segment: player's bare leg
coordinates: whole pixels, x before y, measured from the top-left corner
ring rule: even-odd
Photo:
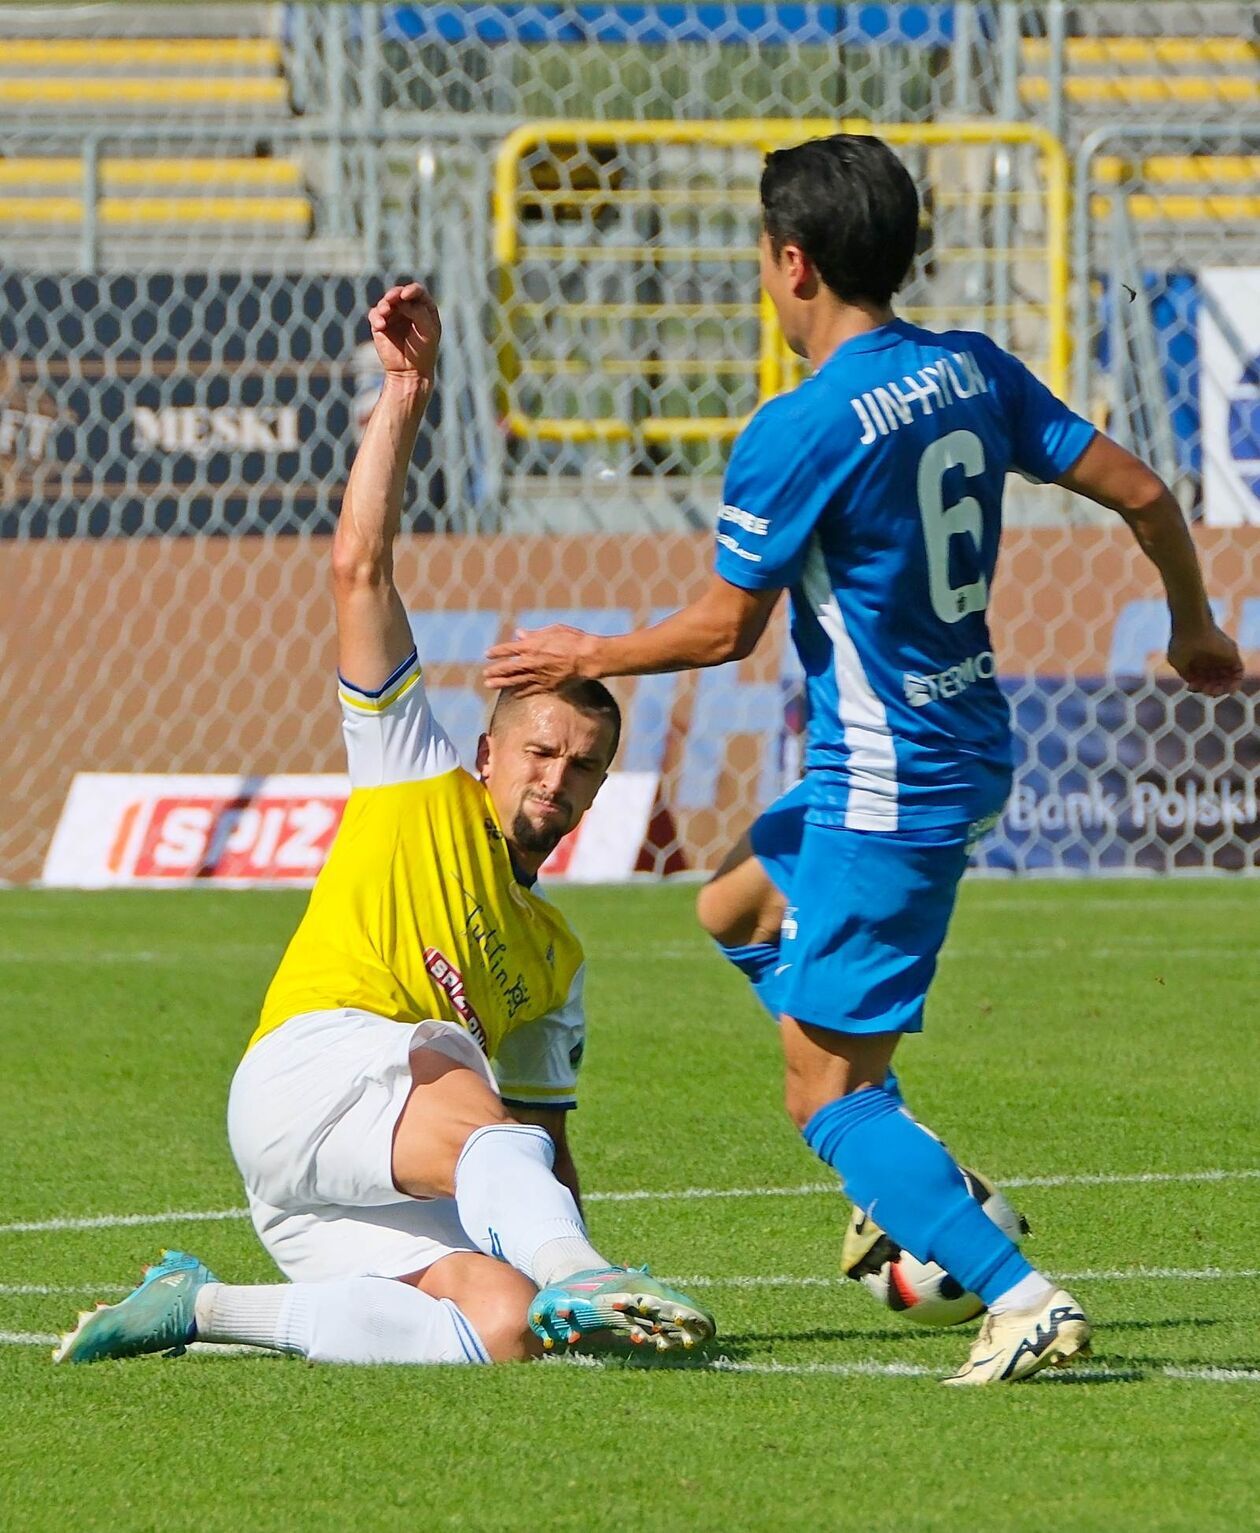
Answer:
[[[493,1362],[524,1360],[542,1355],[543,1347],[528,1325],[529,1308],[537,1292],[536,1285],[516,1269],[480,1253],[454,1252],[404,1281],[436,1299],[450,1300],[469,1320]]]
[[[528,1321],[543,1350],[585,1343],[665,1351],[692,1348],[715,1334],[712,1316],[685,1296],[641,1271],[613,1266],[590,1244],[575,1193],[552,1173],[557,1149],[544,1128],[514,1120],[494,1092],[475,1072],[426,1049],[412,1056],[414,1086],[394,1132],[393,1175],[400,1190],[416,1196],[454,1196],[464,1230],[481,1251],[517,1269],[529,1279]]]
[[[884,1085],[900,1033],[860,1034],[812,1026],[784,1016],[781,1029],[785,1057],[787,1110],[812,1149],[843,1178],[847,1195],[920,1260],[934,1260],[985,1301],[990,1311],[965,1364],[945,1382],[955,1386],[1017,1381],[1047,1366],[1061,1366],[1089,1353],[1090,1323],[1073,1298],[1031,1267],[1011,1240],[980,1212],[947,1148],[913,1119]]]
[[[410,1280],[368,1275],[322,1281],[237,1285],[222,1282],[194,1256],[169,1250],[126,1299],[85,1313],[53,1352],[56,1362],[87,1363],[159,1352],[178,1357],[193,1343],[253,1347],[301,1357],[309,1361],[346,1364],[480,1364],[529,1358],[539,1350],[525,1320],[535,1288],[520,1274],[475,1253],[455,1253]]]
[[[882,1088],[901,1035],[897,1033],[869,1034],[846,1034],[803,1025],[791,1017],[782,1017],[781,1035],[785,1061],[785,1107],[794,1124],[801,1131],[818,1110],[831,1102],[867,1087]]]
[[[698,893],[696,910],[700,925],[713,937],[723,957],[744,975],[772,1019],[778,1021],[781,966],[780,939],[786,901],[752,848],[750,834],[745,834],[723,861],[719,869]]]
[[[777,945],[787,899],[774,884],[753,851],[749,835],[745,834],[728,854],[712,877],[701,889],[697,897],[697,916],[702,927],[723,947],[733,947],[760,944]]]

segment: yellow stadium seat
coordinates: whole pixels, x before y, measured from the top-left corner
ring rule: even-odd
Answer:
[[[1075,105],[1154,105],[1171,103],[1190,106],[1229,105],[1260,106],[1260,81],[1240,76],[1201,77],[1197,76],[1135,76],[1070,76],[1064,80],[1065,96]],[[1044,104],[1050,97],[1050,83],[1046,78],[1032,77],[1020,81],[1021,97],[1030,104]]]
[[[291,190],[302,187],[302,170],[294,160],[265,158],[156,158],[122,159],[108,156],[99,163],[101,185],[106,189],[214,187],[219,192],[237,187]],[[0,191],[37,190],[54,187],[79,187],[83,170],[83,159],[76,157],[28,157],[0,160]]]
[[[1129,160],[1116,156],[1102,156],[1094,164],[1094,177],[1099,183],[1112,185],[1138,178],[1149,185],[1188,185],[1235,186],[1254,185],[1260,190],[1260,155],[1205,154],[1153,156],[1140,160]]]
[[[101,225],[114,228],[172,225],[246,224],[308,228],[311,216],[311,204],[303,197],[106,197],[97,205]],[[0,225],[78,226],[83,220],[83,204],[78,198],[64,197],[0,197]]]
[[[0,46],[0,68],[30,70],[141,68],[207,68],[251,70],[281,69],[281,46],[273,40],[257,38],[67,39],[6,39]]]
[[[1140,221],[1240,223],[1260,219],[1260,195],[1233,194],[1137,193],[1128,196],[1123,203],[1130,218]],[[1099,195],[1091,199],[1091,212],[1095,218],[1104,218],[1111,212],[1111,198]]]
[[[99,107],[119,103],[134,107],[184,107],[249,105],[282,105],[287,99],[287,85],[283,78],[245,76],[224,78],[191,76],[185,77],[50,77],[0,78],[0,106],[64,108],[78,106]]]
[[[1128,37],[1098,38],[1073,37],[1066,40],[1065,53],[1069,68],[1133,66],[1154,70],[1169,66],[1190,66],[1201,70],[1217,66],[1236,67],[1255,66],[1260,57],[1256,44],[1250,40],[1223,38],[1150,38]],[[1023,56],[1028,63],[1044,66],[1049,62],[1051,50],[1049,39],[1027,37],[1021,44]]]

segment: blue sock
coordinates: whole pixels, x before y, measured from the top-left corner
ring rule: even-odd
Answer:
[[[970,1194],[960,1170],[944,1146],[902,1110],[900,1100],[884,1090],[867,1088],[824,1105],[805,1124],[802,1136],[819,1157],[839,1173],[851,1202],[865,1211],[899,1244],[920,1260],[933,1260],[989,1305],[1033,1270],[1015,1244],[990,1220]]]
[[[773,1020],[778,1022],[781,1011],[777,997],[778,988],[775,971],[779,965],[780,949],[778,943],[760,943],[737,946],[727,946],[719,943],[718,947],[723,956],[745,975]]]

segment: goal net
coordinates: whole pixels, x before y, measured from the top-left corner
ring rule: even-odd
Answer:
[[[757,181],[765,151],[843,126],[882,133],[906,160],[923,195],[920,253],[900,311],[926,326],[983,328],[1162,472],[1194,521],[1214,601],[1255,664],[1260,635],[1260,135],[1244,125],[1260,79],[1233,5],[598,4],[584,3],[82,8],[0,12],[0,528],[9,731],[1,766],[0,878],[59,882],[308,881],[320,864],[344,801],[327,556],[341,491],[379,381],[363,315],[386,283],[415,274],[433,283],[446,325],[437,392],[412,467],[397,567],[436,710],[468,761],[486,715],[480,656],[513,628],[559,621],[611,633],[674,610],[705,580],[726,452],[752,409],[801,377],[756,289]],[[995,656],[1015,717],[1019,773],[1009,812],[976,859],[988,870],[1088,871],[1254,868],[1260,860],[1256,686],[1214,704],[1187,694],[1161,665],[1168,632],[1156,580],[1119,523],[1055,490],[1014,482],[994,603]],[[736,666],[619,684],[626,739],[604,813],[555,859],[559,876],[591,878],[711,869],[751,817],[800,771],[801,685],[785,625],[777,621],[756,655]]]

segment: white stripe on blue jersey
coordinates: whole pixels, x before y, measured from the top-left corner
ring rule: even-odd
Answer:
[[[870,684],[848,631],[835,593],[831,589],[820,543],[815,536],[807,555],[802,577],[803,595],[831,643],[837,695],[837,711],[843,733],[849,789],[844,808],[844,827],[851,829],[884,831],[897,829],[898,787],[896,753],[886,711]]]

